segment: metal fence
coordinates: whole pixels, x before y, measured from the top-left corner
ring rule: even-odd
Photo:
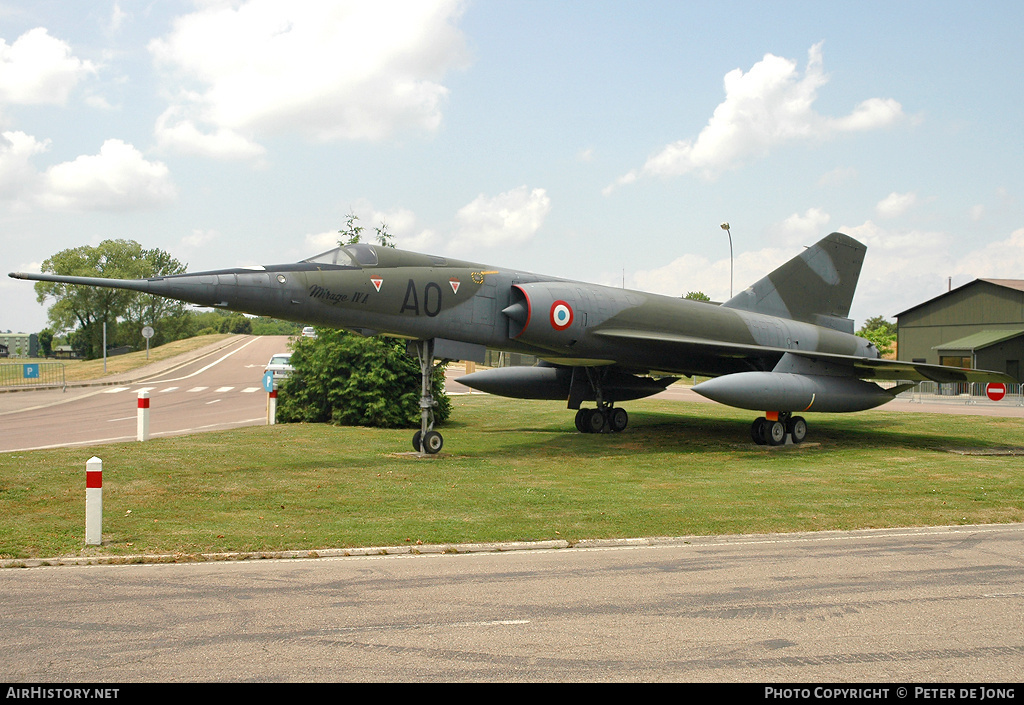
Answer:
[[[1005,391],[1001,398],[990,398],[987,385],[982,383],[951,383],[919,382],[916,387],[897,395],[898,399],[921,403],[945,403],[969,405],[977,404],[981,405],[1024,406],[1024,384],[1005,384]],[[999,397],[998,393],[993,396]]]
[[[65,366],[63,362],[45,362],[13,363],[0,363],[0,387],[57,387],[66,388]]]

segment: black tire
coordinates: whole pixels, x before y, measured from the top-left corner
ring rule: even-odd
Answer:
[[[764,433],[766,442],[770,445],[775,446],[779,446],[785,444],[786,434],[786,427],[781,421],[768,421],[764,427]]]
[[[428,431],[424,437],[423,440],[424,451],[429,454],[435,454],[439,452],[443,446],[443,437],[438,431]]]
[[[610,427],[613,432],[621,432],[628,426],[628,414],[625,409],[619,408],[614,408],[610,410],[609,417],[609,421]]]
[[[790,419],[787,425],[787,430],[794,444],[799,444],[805,440],[807,433],[807,425],[805,419],[799,416],[795,416]]]
[[[751,437],[754,442],[759,445],[766,445],[766,440],[764,432],[764,427],[767,422],[766,417],[760,417],[755,419],[751,426]]]
[[[586,415],[589,410],[581,408],[577,412],[575,416],[575,425],[577,430],[581,433],[587,433],[586,422]]]
[[[588,433],[602,433],[606,424],[606,415],[599,409],[591,409],[589,412],[585,420],[585,425]]]

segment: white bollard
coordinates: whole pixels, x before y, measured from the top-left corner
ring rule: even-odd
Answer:
[[[137,441],[145,441],[149,439],[149,424],[150,402],[148,391],[139,391],[138,396],[137,427]]]
[[[86,525],[85,532],[87,545],[101,545],[102,541],[102,460],[95,456],[87,461],[86,476]]]
[[[268,393],[268,425],[272,425],[276,424],[277,389],[276,389]]]

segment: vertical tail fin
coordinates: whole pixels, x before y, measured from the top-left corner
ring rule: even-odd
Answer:
[[[841,233],[834,232],[724,303],[724,307],[771,315],[815,324],[853,333],[853,323],[848,316],[866,250],[863,244]]]

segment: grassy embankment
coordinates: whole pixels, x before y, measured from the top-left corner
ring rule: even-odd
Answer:
[[[172,358],[224,340],[232,336],[225,334],[214,334],[194,337],[176,341],[150,349],[148,357],[145,350],[115,356],[107,358],[105,372],[103,359],[87,360],[52,360],[21,358],[0,361],[0,365],[21,365],[27,362],[63,363],[65,370],[65,379],[67,383],[97,380],[107,376],[123,374],[151,364]]]

